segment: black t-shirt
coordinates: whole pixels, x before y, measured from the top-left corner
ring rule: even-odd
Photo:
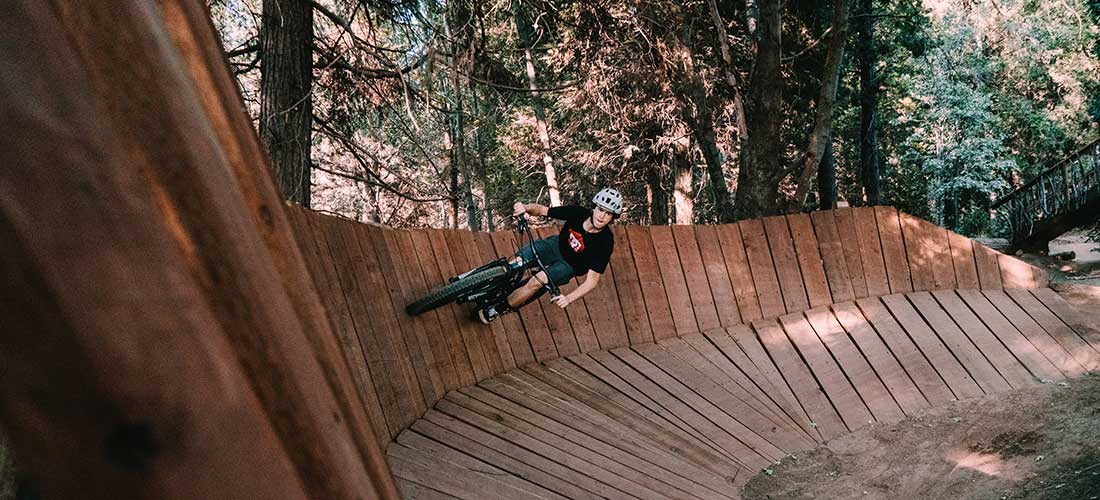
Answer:
[[[589,269],[603,275],[614,248],[614,239],[610,227],[605,226],[604,230],[594,233],[584,230],[584,222],[594,214],[592,209],[576,206],[559,206],[548,209],[548,216],[554,219],[565,221],[558,238],[559,250],[565,261],[573,267],[575,276],[585,275]]]

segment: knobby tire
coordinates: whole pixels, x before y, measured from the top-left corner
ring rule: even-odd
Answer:
[[[501,266],[493,266],[470,275],[449,284],[436,288],[424,296],[406,306],[406,313],[414,316],[452,302],[461,296],[482,286],[491,281],[505,275],[507,271]]]

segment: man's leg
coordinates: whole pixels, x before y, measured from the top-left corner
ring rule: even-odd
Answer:
[[[546,283],[548,279],[545,272],[541,271],[532,278],[528,280],[521,286],[509,294],[507,301],[508,306],[514,309],[517,309],[535,299],[543,289],[543,283]]]

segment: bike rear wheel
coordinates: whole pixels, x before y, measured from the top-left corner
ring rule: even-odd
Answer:
[[[414,316],[449,303],[468,293],[481,287],[505,275],[508,271],[502,266],[493,266],[474,273],[451,283],[437,288],[415,301],[407,305],[405,309],[408,314]]]

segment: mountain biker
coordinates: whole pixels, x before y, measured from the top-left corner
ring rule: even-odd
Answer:
[[[534,261],[533,248],[538,255],[554,283],[560,286],[566,283],[575,276],[586,276],[584,282],[571,292],[553,297],[552,302],[562,308],[579,299],[596,287],[606,268],[614,248],[614,239],[609,225],[622,214],[622,197],[619,191],[611,188],[604,188],[596,194],[592,201],[595,208],[576,206],[547,207],[541,204],[516,202],[514,206],[514,215],[547,216],[564,222],[558,235],[536,241],[520,249],[516,255],[525,262]],[[513,311],[538,298],[545,290],[544,285],[548,279],[545,272],[540,271],[532,277],[526,280],[501,303],[477,310],[477,319],[487,324],[503,314]]]

